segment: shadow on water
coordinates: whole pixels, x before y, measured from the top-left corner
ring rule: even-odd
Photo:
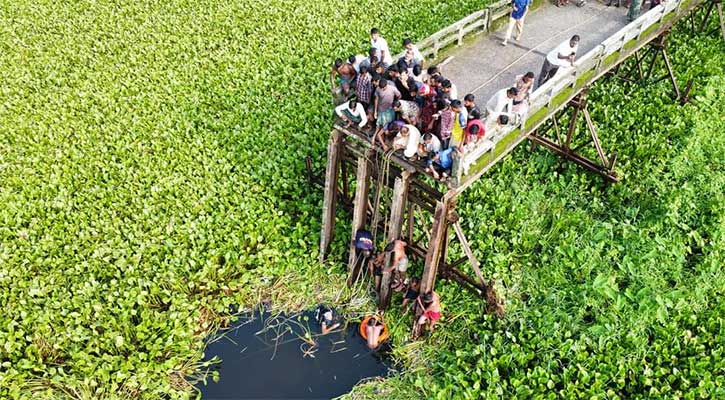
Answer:
[[[197,386],[201,391],[203,399],[284,398],[333,398],[346,393],[362,379],[387,375],[394,368],[385,358],[384,351],[371,351],[359,333],[357,321],[351,321],[346,328],[323,336],[312,312],[306,312],[289,316],[282,315],[272,316],[269,312],[257,311],[243,316],[230,328],[221,332],[208,343],[204,360],[210,360],[216,356],[222,361],[212,366],[211,371],[218,370],[220,380],[216,383],[208,377],[206,385],[200,382]]]

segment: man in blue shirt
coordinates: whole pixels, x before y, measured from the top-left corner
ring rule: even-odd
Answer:
[[[508,40],[511,36],[514,26],[516,27],[517,31],[517,35],[515,39],[520,40],[523,28],[524,18],[528,10],[530,4],[530,0],[512,0],[512,5],[513,9],[510,18],[508,26],[502,45],[506,46]]]
[[[441,173],[443,178],[447,178],[450,174],[453,161],[452,156],[452,152],[458,149],[454,146],[449,147],[449,148],[442,150],[435,155],[431,160],[427,161],[427,166],[426,170],[432,174],[435,179],[441,179]]]

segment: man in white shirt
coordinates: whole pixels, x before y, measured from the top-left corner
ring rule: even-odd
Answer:
[[[393,145],[394,150],[398,150],[403,149],[405,158],[411,158],[417,154],[421,136],[419,130],[413,125],[408,124],[403,126],[394,140]]]
[[[539,76],[538,85],[540,87],[547,81],[554,76],[560,67],[569,67],[573,65],[580,40],[579,35],[574,35],[568,41],[564,41],[548,53],[544,62],[541,72]]]
[[[410,38],[405,38],[403,41],[403,47],[407,50],[411,51],[414,60],[416,64],[418,64],[422,65],[424,58],[421,52],[419,51],[418,47],[414,44]]]
[[[490,98],[486,105],[486,109],[488,114],[508,112],[512,112],[514,98],[518,95],[518,91],[515,87],[511,87],[500,90]]]
[[[379,56],[381,61],[388,65],[392,65],[393,61],[392,55],[390,52],[387,42],[380,34],[378,28],[372,28],[370,32],[371,40],[371,45],[375,48],[380,52]]]
[[[358,127],[362,129],[367,125],[368,121],[367,115],[362,104],[357,102],[355,99],[351,99],[335,108],[335,112],[342,120],[346,122],[346,128],[352,125],[353,122],[358,123]]]
[[[430,133],[426,133],[421,136],[418,152],[419,156],[427,158],[431,157],[437,153],[441,151],[441,144],[440,139],[436,136]]]

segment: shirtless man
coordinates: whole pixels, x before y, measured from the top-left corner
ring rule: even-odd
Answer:
[[[374,349],[380,346],[379,339],[381,334],[384,329],[384,324],[379,318],[375,317],[369,318],[366,326],[367,344],[370,349]]]
[[[438,294],[432,290],[420,296],[417,301],[419,306],[423,309],[423,313],[418,320],[419,329],[427,324],[428,328],[431,333],[434,331],[435,326],[441,315],[440,300]]]
[[[384,269],[383,273],[389,273],[395,271],[397,278],[392,281],[394,281],[392,287],[394,290],[399,291],[403,289],[405,284],[406,274],[409,262],[405,250],[407,243],[402,240],[395,240],[387,245],[384,251],[393,253],[392,256],[393,258],[390,267]]]
[[[338,86],[335,81],[335,77],[339,75],[339,86],[341,89],[344,96],[348,95],[351,88],[351,84],[355,78],[356,72],[354,66],[349,63],[344,63],[341,58],[336,59],[330,72],[330,77],[331,91],[334,96]]]

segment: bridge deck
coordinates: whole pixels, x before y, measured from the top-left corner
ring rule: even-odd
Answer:
[[[518,41],[511,39],[505,48],[501,44],[506,29],[506,25],[491,33],[478,35],[473,41],[463,46],[452,49],[450,53],[454,58],[444,66],[444,75],[450,78],[458,87],[459,97],[469,93],[476,95],[477,102],[481,107],[498,90],[512,85],[516,75],[531,71],[538,75],[547,52],[574,34],[580,35],[581,39],[578,55],[582,56],[627,24],[626,7],[606,7],[603,2],[592,0],[583,7],[578,7],[573,4],[561,7],[557,7],[548,1],[529,13],[526,17],[522,39]]]

